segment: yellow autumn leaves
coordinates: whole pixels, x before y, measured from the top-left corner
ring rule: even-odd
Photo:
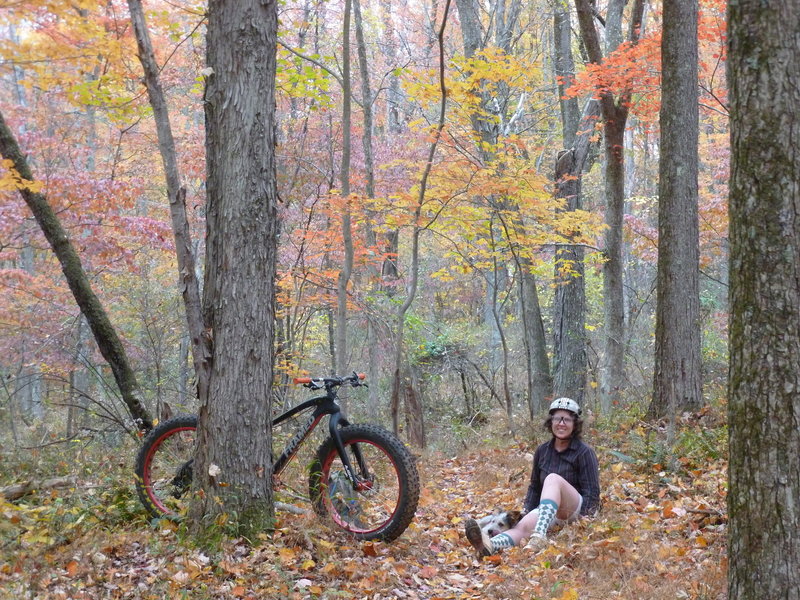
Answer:
[[[23,178],[15,168],[11,160],[5,159],[1,161],[2,169],[0,172],[0,191],[7,191],[26,190],[35,193],[40,193],[43,187],[43,183],[39,181],[33,181]]]

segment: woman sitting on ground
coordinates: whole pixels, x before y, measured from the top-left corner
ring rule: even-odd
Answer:
[[[552,434],[552,439],[538,447],[534,455],[531,478],[524,504],[524,516],[515,527],[491,538],[481,529],[476,520],[470,519],[465,522],[465,535],[480,557],[494,554],[500,550],[520,544],[524,539],[530,538],[526,546],[538,551],[548,544],[546,533],[554,522],[558,524],[568,523],[596,512],[600,503],[599,468],[596,455],[592,448],[580,440],[583,422],[579,405],[571,398],[558,398],[551,403],[548,418],[544,424],[545,429]]]

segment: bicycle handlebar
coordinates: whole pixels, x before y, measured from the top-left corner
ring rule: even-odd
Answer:
[[[312,389],[320,389],[323,387],[335,387],[349,383],[354,387],[361,385],[360,381],[366,378],[366,373],[357,373],[354,371],[352,375],[328,378],[321,377],[317,378],[305,377],[297,377],[293,379],[293,384],[301,384]]]

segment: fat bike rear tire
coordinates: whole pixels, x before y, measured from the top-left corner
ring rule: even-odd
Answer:
[[[193,415],[180,415],[161,423],[147,434],[137,455],[135,469],[135,484],[137,493],[142,503],[152,517],[178,518],[184,509],[192,481],[192,468],[197,425],[197,417]]]

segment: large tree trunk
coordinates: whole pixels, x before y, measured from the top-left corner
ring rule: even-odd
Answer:
[[[473,134],[479,142],[476,151],[484,165],[490,165],[495,159],[493,148],[497,143],[499,130],[496,121],[487,116],[493,114],[492,97],[483,89],[479,91],[480,101],[477,108],[470,116]],[[493,373],[504,365],[501,351],[501,335],[494,317],[494,304],[498,291],[498,283],[506,278],[495,270],[483,274],[486,282],[484,301],[483,322],[487,330],[488,362]],[[465,58],[471,58],[478,52],[484,49],[487,40],[484,36],[480,19],[480,6],[477,0],[456,0],[461,28],[464,53]],[[502,202],[489,198],[484,198],[492,211],[496,211]],[[496,232],[492,230],[489,235],[495,237]],[[494,222],[489,227],[495,227]]]
[[[698,44],[697,37],[697,0],[665,3],[663,10],[662,57],[662,98],[660,120],[661,139],[659,169],[659,217],[657,296],[653,398],[648,413],[651,418],[659,418],[668,414],[674,417],[677,411],[697,409],[702,403],[701,376],[701,337],[699,285],[698,167],[698,92],[697,69]]]
[[[243,534],[267,528],[272,518],[271,402],[273,377],[274,304],[277,236],[275,151],[275,89],[277,22],[277,1],[211,0],[208,10],[207,61],[210,74],[206,81],[207,256],[205,277],[204,320],[214,338],[208,394],[200,399],[198,442],[194,471],[200,491],[189,510],[197,529],[214,522],[207,517],[223,513],[235,516]]]
[[[728,507],[730,520],[729,543],[729,599],[734,600],[761,598],[796,600],[800,598],[800,431],[800,221],[800,130],[796,125],[800,94],[800,40],[797,35],[800,7],[796,2],[769,2],[744,0],[729,2],[728,73],[731,125],[730,232],[731,248],[730,277],[730,365],[728,386],[730,451]]]
[[[459,15],[459,19],[462,35],[464,54],[465,58],[471,58],[479,50],[483,48],[483,34],[480,19],[480,8],[477,0],[456,0],[456,4]]]
[[[19,192],[30,209],[59,261],[66,280],[82,314],[86,317],[101,353],[110,366],[123,399],[138,428],[148,432],[152,427],[152,419],[144,405],[141,391],[123,345],[101,303],[93,291],[75,248],[71,243],[57,216],[48,203],[46,197],[21,184]],[[0,154],[11,162],[22,179],[30,183],[34,181],[34,177],[11,131],[0,112]]]
[[[385,119],[388,134],[389,138],[402,132],[403,127],[400,116],[401,111],[402,95],[399,77],[393,72],[388,75],[388,88],[386,102],[387,113]],[[397,37],[395,33],[391,0],[380,0],[384,35],[379,45],[382,49],[388,64],[392,67],[397,66]],[[382,235],[382,247],[383,261],[381,269],[381,276],[384,281],[395,281],[398,277],[398,263],[397,259],[399,244],[399,231],[395,228]],[[389,285],[384,288],[385,293],[391,297],[395,292],[395,286]],[[389,144],[394,142],[390,139]]]

